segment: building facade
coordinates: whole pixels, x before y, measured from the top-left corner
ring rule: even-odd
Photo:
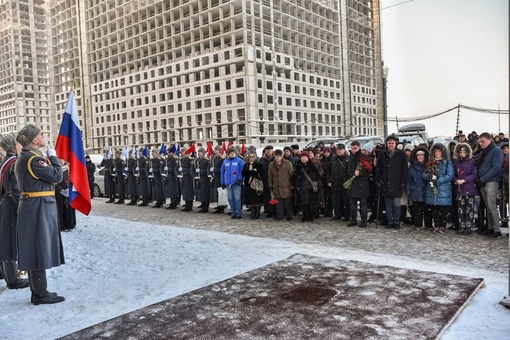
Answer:
[[[51,18],[51,47],[54,57],[53,100],[56,111],[53,128],[57,132],[69,90],[75,88],[84,140],[88,149],[99,153],[110,147],[137,145],[155,145],[178,142],[182,144],[229,141],[257,146],[270,143],[283,144],[308,141],[314,138],[382,133],[381,73],[377,69],[380,65],[380,39],[376,38],[379,27],[374,18],[378,2],[366,0],[264,0],[260,1],[242,0],[87,0],[83,1],[55,0],[46,2]]]
[[[51,45],[51,40],[49,34],[49,19],[48,8],[42,0],[0,0],[0,133],[16,132],[29,122],[39,126],[50,143],[55,141],[55,134],[52,128],[54,120],[53,88],[51,82],[53,75]]]

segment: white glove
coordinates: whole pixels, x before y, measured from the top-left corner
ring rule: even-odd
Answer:
[[[209,171],[212,172],[214,172],[214,167],[210,167]]]
[[[135,171],[139,171],[139,167],[135,167]]]
[[[57,155],[55,149],[49,148],[48,146],[47,153],[49,157],[55,156],[54,157],[58,156]]]
[[[128,167],[126,167],[125,166],[124,171],[128,171]]]
[[[62,189],[60,192],[60,194],[66,197],[69,197],[69,189]]]
[[[437,178],[437,176],[436,175],[432,175],[432,180],[436,180]]]
[[[168,167],[166,165],[164,168],[164,171],[168,171]]]

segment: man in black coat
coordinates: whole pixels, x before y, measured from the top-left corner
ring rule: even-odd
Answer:
[[[347,162],[348,167],[347,172],[347,179],[354,177],[351,185],[348,189],[348,193],[350,208],[350,221],[348,226],[352,227],[357,225],[357,204],[359,200],[361,222],[360,223],[360,227],[364,228],[367,224],[367,214],[368,198],[370,197],[369,180],[369,176],[372,170],[364,169],[359,169],[363,159],[368,162],[367,157],[361,153],[360,143],[354,140],[351,144],[351,155],[349,155]]]
[[[270,198],[271,200],[271,195],[268,184],[268,174],[269,164],[274,161],[273,152],[273,145],[266,145],[263,151],[263,155],[259,160],[262,165],[262,170],[261,178],[264,184],[264,191],[262,195],[264,199],[264,210],[266,217],[270,218],[276,216],[276,212],[274,206],[269,204]]]
[[[375,184],[381,187],[381,192],[384,198],[386,217],[388,225],[386,226],[387,230],[391,228],[400,229],[401,207],[401,200],[402,192],[405,188],[407,183],[408,165],[407,159],[405,154],[402,150],[397,149],[398,139],[394,134],[387,136],[385,143],[385,148],[379,151],[377,159],[377,163],[375,175]]]
[[[347,152],[344,144],[338,144],[336,148],[336,155],[332,157],[331,161],[325,172],[326,182],[331,191],[331,199],[334,215],[331,220],[341,220],[348,221],[350,218],[349,202],[347,194],[347,190],[342,186],[347,179]]]
[[[89,155],[86,155],[85,159],[86,161],[86,165],[88,178],[90,191],[90,196],[92,200],[94,197],[94,175],[96,168],[95,164],[93,162],[92,163]]]

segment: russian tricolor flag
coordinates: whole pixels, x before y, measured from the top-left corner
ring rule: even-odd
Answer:
[[[72,207],[86,215],[90,214],[91,208],[91,203],[88,178],[81,132],[77,108],[73,91],[70,91],[68,100],[59,133],[55,148],[58,156],[69,163],[69,201]]]

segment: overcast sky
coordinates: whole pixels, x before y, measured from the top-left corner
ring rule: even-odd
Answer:
[[[508,110],[509,102],[509,24],[508,20],[509,12],[507,0],[415,0],[393,7],[389,7],[407,0],[381,0],[382,14],[383,58],[385,65],[389,69],[388,84],[388,116],[409,117],[439,113],[459,104],[483,108]],[[508,115],[501,115],[498,123],[498,114],[484,114],[461,109],[460,129],[467,133],[475,130],[479,133],[483,131],[498,132],[500,124],[502,130],[508,134]],[[455,134],[456,110],[442,116],[424,121],[431,136]],[[396,131],[396,125],[390,122],[389,127],[390,133]]]

